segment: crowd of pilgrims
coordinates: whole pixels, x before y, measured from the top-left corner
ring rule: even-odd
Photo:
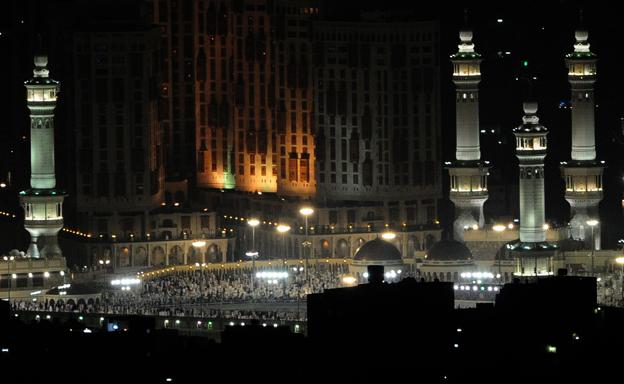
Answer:
[[[619,306],[624,306],[624,271],[620,270],[609,273],[596,273],[597,281],[597,295],[598,303],[602,305]]]
[[[322,292],[326,289],[336,288],[343,286],[342,277],[348,273],[348,266],[339,264],[318,264],[307,267],[307,274],[304,266],[290,267],[279,272],[288,272],[288,278],[252,278],[252,270],[248,268],[187,270],[177,271],[142,281],[140,285],[132,287],[128,290],[114,289],[104,291],[100,301],[77,304],[68,300],[58,302],[51,306],[49,302],[37,301],[14,301],[12,305],[14,310],[24,310],[91,313],[218,317],[239,319],[294,320],[305,315],[305,311],[281,310],[232,310],[219,308],[218,304],[251,303],[272,303],[275,308],[281,303],[296,303],[305,300],[306,294]],[[256,272],[266,271],[259,268]]]

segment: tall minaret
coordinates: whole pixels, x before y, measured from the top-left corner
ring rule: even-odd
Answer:
[[[575,37],[574,51],[566,56],[566,64],[568,68],[568,78],[571,85],[572,125],[572,138],[571,161],[562,163],[562,172],[565,180],[566,188],[565,197],[571,207],[571,237],[583,240],[593,249],[600,249],[600,230],[598,206],[603,197],[602,178],[604,162],[596,162],[594,108],[594,85],[597,73],[596,68],[597,56],[590,51],[590,46],[588,42],[588,32],[584,30],[576,30]],[[592,228],[587,222],[595,224]],[[593,233],[594,244],[591,243]]]
[[[34,60],[35,67],[33,77],[24,83],[27,90],[27,105],[30,111],[31,163],[31,189],[20,192],[20,201],[25,212],[25,227],[32,237],[27,253],[32,258],[62,256],[57,240],[57,234],[63,227],[62,204],[64,197],[64,192],[56,189],[56,183],[54,161],[54,111],[60,86],[58,81],[49,78],[47,66],[47,55],[35,55]],[[43,245],[41,254],[38,248]]]
[[[513,130],[516,141],[516,154],[519,161],[520,241],[510,245],[516,264],[515,273],[519,275],[546,275],[552,273],[552,258],[555,246],[546,242],[544,186],[544,160],[546,156],[548,131],[546,127],[539,124],[539,119],[537,115],[537,102],[525,102],[523,106],[524,114],[522,124]]]
[[[474,49],[474,45],[472,41],[472,30],[463,30],[459,32],[460,41],[458,52],[450,57],[454,67],[453,80],[456,86],[456,161],[452,163],[447,163],[450,177],[450,198],[456,208],[456,218],[454,224],[454,238],[463,242],[464,236],[464,231],[469,228],[482,228],[484,224],[483,206],[488,197],[487,184],[488,166],[481,161],[480,145],[478,85],[481,79],[480,67],[481,57]]]

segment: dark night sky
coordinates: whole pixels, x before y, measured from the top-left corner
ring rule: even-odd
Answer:
[[[578,25],[579,8],[583,7],[585,24],[589,30],[592,50],[599,55],[596,96],[599,107],[596,112],[598,157],[608,162],[605,177],[605,197],[601,205],[605,246],[613,245],[622,235],[622,212],[620,205],[623,187],[623,170],[618,154],[624,149],[620,129],[620,118],[624,116],[622,95],[617,87],[622,82],[616,71],[621,41],[619,13],[607,2],[549,1],[499,2],[475,2],[469,11],[469,25],[474,28],[476,48],[483,55],[481,93],[481,124],[488,129],[496,129],[496,134],[482,137],[482,143],[493,143],[482,149],[483,157],[492,161],[510,182],[517,182],[517,161],[513,153],[511,129],[521,122],[521,103],[527,96],[527,81],[515,81],[515,77],[536,76],[532,89],[533,98],[539,102],[541,122],[550,129],[547,163],[546,202],[548,220],[567,221],[568,208],[563,196],[563,186],[559,170],[559,162],[569,159],[570,137],[570,109],[558,109],[559,102],[570,98],[563,56],[572,50],[574,28]],[[93,16],[104,10],[95,8],[96,2],[84,0],[7,0],[0,2],[0,52],[0,82],[3,90],[0,94],[0,179],[4,179],[6,169],[28,157],[28,145],[19,139],[27,132],[28,113],[26,109],[22,82],[31,75],[32,53],[36,32],[43,32],[44,40],[57,38],[72,27],[63,9],[82,7]],[[328,12],[335,19],[356,19],[360,10],[398,9],[411,12],[419,19],[438,19],[441,23],[443,157],[450,160],[454,154],[454,88],[451,82],[451,69],[448,55],[456,51],[458,29],[463,25],[464,9],[468,2],[439,2],[424,8],[423,3],[393,0],[377,1],[327,1]],[[66,154],[72,130],[58,117],[57,134],[61,150],[58,155],[57,174],[69,159]],[[50,51],[52,76],[64,83],[71,74],[58,66],[52,58],[62,53]],[[0,191],[0,209],[17,210],[16,199]],[[451,203],[442,207],[442,218],[449,216]],[[530,61],[526,73],[521,72],[521,60]],[[20,170],[23,182],[28,170]],[[133,1],[117,2],[126,6]],[[65,174],[58,178],[66,181]],[[496,23],[499,17],[504,23]]]

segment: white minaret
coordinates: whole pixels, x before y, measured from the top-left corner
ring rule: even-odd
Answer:
[[[566,64],[568,68],[568,78],[571,86],[572,124],[572,138],[571,161],[562,163],[562,172],[565,180],[566,188],[565,197],[571,207],[571,217],[570,225],[572,238],[584,240],[593,249],[600,249],[600,230],[598,206],[603,197],[602,177],[603,171],[603,162],[596,161],[594,106],[594,85],[597,73],[596,68],[596,55],[591,52],[588,40],[588,32],[584,30],[576,30],[575,37],[574,51],[566,56]],[[590,226],[588,222],[595,225]],[[594,241],[592,246],[592,236]]]
[[[510,245],[516,264],[516,275],[547,275],[552,273],[552,258],[555,246],[546,242],[544,186],[544,160],[546,156],[548,131],[546,127],[539,124],[539,119],[537,115],[537,102],[525,102],[523,106],[524,114],[521,125],[513,130],[516,141],[516,154],[519,161],[520,240]]]
[[[481,162],[480,143],[478,85],[481,79],[480,67],[481,57],[474,49],[474,45],[472,41],[472,30],[463,30],[459,32],[460,41],[458,52],[450,57],[454,67],[453,80],[456,86],[456,161],[452,163],[447,163],[450,177],[450,198],[456,208],[456,219],[454,223],[454,236],[456,240],[463,241],[465,229],[482,228],[484,224],[483,205],[488,198],[487,183],[488,168],[487,163]]]
[[[64,192],[56,189],[56,185],[54,161],[54,111],[59,90],[59,82],[50,78],[47,67],[47,56],[37,54],[34,59],[35,68],[33,77],[24,83],[27,90],[27,105],[30,111],[31,163],[31,189],[20,192],[20,201],[25,212],[25,227],[32,237],[27,253],[32,258],[62,256],[57,240],[57,234],[63,227],[62,204],[64,197]],[[43,245],[41,253],[38,248]]]

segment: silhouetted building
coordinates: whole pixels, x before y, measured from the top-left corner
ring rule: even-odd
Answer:
[[[150,211],[159,207],[164,198],[163,124],[159,116],[159,94],[158,87],[162,71],[161,50],[158,30],[145,26],[114,23],[92,25],[89,29],[76,33],[74,38],[75,96],[74,100],[76,135],[76,197],[79,228],[94,235],[109,234],[143,236],[155,228],[149,217]]]
[[[328,207],[319,211],[321,222],[339,226],[391,225],[433,223],[437,218],[437,201],[441,196],[439,81],[439,35],[437,22],[394,22],[381,18],[365,17],[362,22],[314,22],[315,125],[318,184],[317,199],[319,207]]]

